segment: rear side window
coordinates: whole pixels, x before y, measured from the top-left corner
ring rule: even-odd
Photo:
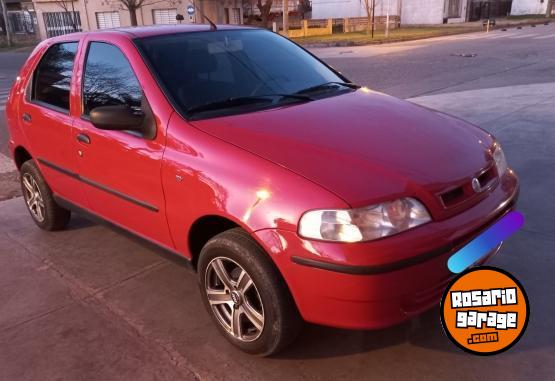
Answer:
[[[90,111],[97,107],[106,106],[124,105],[136,111],[140,111],[143,95],[141,87],[128,61],[119,48],[111,44],[99,42],[91,42],[86,61],[83,85],[84,110],[83,115],[89,115]]]
[[[76,42],[58,44],[51,46],[44,55],[35,71],[33,81],[33,89],[31,99],[49,106],[53,106],[64,111],[69,111],[70,105],[70,88],[74,62],[78,46]]]

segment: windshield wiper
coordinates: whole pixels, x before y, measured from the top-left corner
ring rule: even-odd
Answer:
[[[268,94],[266,95],[261,95],[238,97],[234,97],[223,100],[212,102],[197,106],[194,106],[186,110],[186,114],[190,115],[202,112],[213,111],[252,105],[260,103],[268,102],[271,104],[276,104],[286,99],[290,99],[302,101],[309,101],[313,100],[309,96],[298,94]]]
[[[322,84],[314,86],[309,87],[301,90],[295,93],[297,95],[301,94],[305,94],[318,92],[331,89],[336,89],[339,87],[344,87],[352,89],[358,89],[362,87],[354,83],[344,82],[327,82]]]

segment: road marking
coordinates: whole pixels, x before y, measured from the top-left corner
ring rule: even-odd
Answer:
[[[461,35],[449,37],[446,39],[453,40],[470,40],[475,39],[482,38],[485,36],[482,34],[479,34],[475,35]]]
[[[514,39],[518,39],[522,38],[533,37],[537,36],[537,34],[533,33],[532,34],[528,34],[513,36],[509,38]]]
[[[533,39],[544,39],[551,38],[555,37],[555,34],[551,34],[547,35],[536,37]]]
[[[0,174],[11,172],[16,170],[16,168],[12,160],[4,155],[0,153]]]
[[[492,39],[504,38],[511,37],[516,35],[518,34],[512,33],[494,33],[496,34],[492,34],[489,36],[485,38]]]

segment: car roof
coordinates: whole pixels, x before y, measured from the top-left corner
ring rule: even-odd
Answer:
[[[174,25],[158,25],[148,26],[126,27],[99,30],[74,33],[48,39],[53,42],[65,41],[77,38],[80,38],[86,35],[93,35],[97,37],[113,35],[115,34],[124,35],[131,39],[137,38],[184,33],[211,31],[211,26],[207,24],[178,24]],[[217,30],[237,30],[258,29],[253,27],[238,25],[217,25]]]

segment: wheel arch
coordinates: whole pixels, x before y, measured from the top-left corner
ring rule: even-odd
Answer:
[[[18,170],[20,170],[22,165],[27,161],[33,159],[33,158],[29,152],[25,147],[21,146],[17,146],[14,151],[13,155],[16,166]]]
[[[279,268],[270,255],[263,244],[249,227],[228,217],[212,214],[214,215],[204,215],[196,219],[191,226],[188,232],[188,247],[191,258],[191,263],[196,272],[199,257],[203,248],[210,239],[226,231],[234,229],[240,229],[254,241],[262,250],[268,259],[280,274],[283,277]]]
[[[191,263],[196,271],[199,256],[202,249],[208,241],[217,235],[226,231],[236,228],[241,228],[246,231],[245,228],[229,218],[218,215],[205,215],[196,219],[194,223],[191,226],[188,233],[188,248],[191,255]]]

